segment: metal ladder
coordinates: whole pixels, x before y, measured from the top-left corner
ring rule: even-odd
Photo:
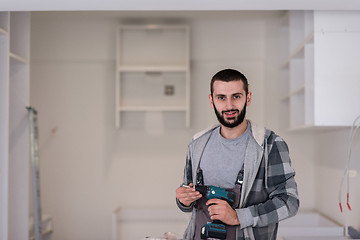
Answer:
[[[32,184],[33,196],[34,218],[34,232],[35,240],[42,240],[42,212],[41,208],[40,189],[40,184],[39,161],[38,134],[37,115],[37,111],[31,107],[27,107],[28,113],[28,117],[30,137],[30,156],[31,162]]]

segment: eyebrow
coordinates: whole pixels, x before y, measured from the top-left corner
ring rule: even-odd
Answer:
[[[240,95],[244,95],[244,93],[238,92],[237,93],[231,94],[231,96]],[[215,96],[217,97],[222,96],[227,96],[224,94],[216,94]]]

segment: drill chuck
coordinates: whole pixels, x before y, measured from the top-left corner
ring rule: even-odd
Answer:
[[[230,206],[232,206],[235,201],[235,194],[233,191],[218,187],[212,186],[200,185],[196,185],[195,188],[198,191],[204,196],[205,196],[209,199],[213,199],[215,198],[227,201]]]

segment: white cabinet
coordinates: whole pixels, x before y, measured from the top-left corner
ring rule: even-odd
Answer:
[[[360,69],[358,65],[360,61],[360,11],[289,11],[282,23],[281,30],[282,38],[281,55],[283,63],[280,70],[282,98],[283,103],[287,106],[289,119],[289,129],[299,129],[311,127],[318,127],[351,126],[354,119],[360,112]]]
[[[27,239],[29,234],[28,230],[29,206],[29,139],[26,106],[29,106],[29,68],[30,46],[30,13],[24,12],[0,12],[0,239]]]
[[[182,112],[186,126],[190,126],[190,75],[189,61],[190,47],[190,36],[189,27],[185,25],[122,25],[117,28],[116,51],[116,67],[115,102],[115,122],[116,128],[120,128],[121,116],[133,112]]]

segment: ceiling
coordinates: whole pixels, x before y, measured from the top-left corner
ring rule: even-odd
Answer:
[[[86,11],[167,11],[208,11],[215,10],[219,11],[254,10],[342,10],[360,10],[360,0],[91,0],[93,1],[85,0],[0,0],[1,11],[71,11],[75,10]]]

